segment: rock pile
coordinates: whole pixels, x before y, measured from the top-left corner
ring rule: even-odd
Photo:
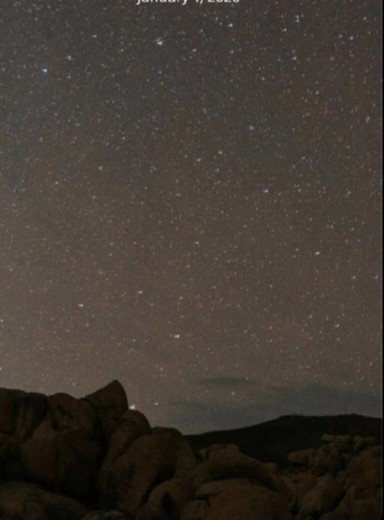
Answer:
[[[381,447],[374,438],[357,436],[323,435],[322,439],[324,443],[320,448],[303,450],[290,453],[287,459],[293,464],[290,468],[281,473],[291,493],[291,511],[294,511],[296,520],[310,520],[314,519],[329,520],[352,520],[379,519],[381,510]]]
[[[360,520],[380,518],[380,470],[381,450],[374,438],[325,435],[319,448],[289,453],[289,466],[279,470],[276,464],[263,463],[243,454],[233,445],[216,445],[194,452],[183,435],[173,428],[152,428],[144,415],[129,409],[124,389],[115,381],[104,388],[79,400],[64,393],[47,396],[15,390],[0,389],[0,519],[5,520],[291,520]]]

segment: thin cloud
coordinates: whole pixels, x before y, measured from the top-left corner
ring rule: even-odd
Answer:
[[[217,377],[213,378],[202,378],[199,383],[206,387],[229,388],[233,387],[250,386],[256,383],[248,378],[232,377]]]

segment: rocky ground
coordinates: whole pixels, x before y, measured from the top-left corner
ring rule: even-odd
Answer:
[[[15,390],[0,389],[0,520],[280,520],[374,520],[381,515],[381,448],[378,437],[355,435],[335,435],[325,431],[316,446],[290,452],[284,464],[262,462],[242,453],[236,445],[217,444],[196,450],[180,432],[171,428],[152,428],[145,416],[138,411],[129,409],[124,389],[116,380],[106,387],[79,400],[63,393],[47,396]]]

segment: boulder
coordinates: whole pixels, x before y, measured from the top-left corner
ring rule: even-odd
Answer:
[[[353,449],[355,452],[360,451],[365,448],[371,446],[378,444],[376,439],[373,437],[364,437],[359,435],[355,435],[353,438]]]
[[[139,507],[143,505],[152,490],[162,482],[174,478],[184,479],[196,464],[194,455],[188,443],[176,429],[156,429],[150,434],[142,435],[130,445],[123,455],[121,455],[111,469],[106,483],[102,490],[102,500],[106,505],[114,504],[125,513],[135,515]]]
[[[316,486],[318,482],[318,478],[314,474],[310,472],[302,472],[297,475],[295,493],[297,506],[300,508],[302,505],[303,498]]]
[[[343,479],[338,479],[329,473],[319,478],[315,486],[307,493],[303,496],[300,502],[300,509],[296,520],[305,520],[309,518],[320,518],[322,514],[333,510],[344,494],[344,483]]]
[[[179,519],[181,512],[186,504],[194,498],[193,488],[184,481],[180,479],[172,479],[162,483],[153,489],[149,496],[148,501],[143,507],[141,507],[136,516],[136,520],[160,520]]]
[[[209,512],[209,503],[205,500],[195,500],[186,504],[182,511],[181,515],[180,520],[206,520]]]
[[[40,520],[81,520],[86,513],[86,508],[75,500],[43,490],[39,486],[32,484],[12,481],[0,483],[0,516],[5,519]]]
[[[0,480],[5,480],[22,479],[26,476],[24,468],[20,458],[19,448],[16,439],[10,435],[0,433]]]
[[[55,432],[59,432],[69,430],[82,429],[89,438],[96,438],[100,437],[97,430],[97,417],[94,408],[87,402],[81,399],[77,399],[65,393],[59,393],[48,397],[48,418]]]
[[[27,393],[18,401],[17,414],[15,424],[14,435],[18,442],[21,442],[29,437],[38,426],[46,415],[47,407],[47,398],[45,395],[38,393]]]
[[[351,483],[358,485],[359,489],[364,490],[364,496],[371,496],[375,494],[377,490],[381,485],[381,477],[382,473],[381,462],[381,446],[373,446],[362,451],[355,456],[348,465],[346,469],[346,473],[349,480]]]
[[[290,452],[288,455],[287,460],[292,463],[301,466],[308,467],[312,466],[314,458],[315,450],[316,449],[303,449],[305,450],[301,450]]]
[[[274,473],[274,466],[272,469],[269,464],[265,464],[241,453],[236,446],[227,446],[223,445],[210,450],[207,454],[205,461],[197,466],[191,476],[191,481],[196,488],[207,482],[222,479],[244,478],[256,481],[272,490],[281,492],[286,498],[288,494],[287,488],[281,477]]]
[[[381,501],[380,491],[381,487],[381,446],[372,446],[354,455],[346,467],[335,474],[328,473],[318,478],[317,483],[309,492],[297,500],[299,508],[298,520],[321,517],[322,520],[362,520],[366,518],[378,518],[380,513]]]
[[[108,478],[108,474],[116,461],[129,447],[132,443],[142,435],[151,433],[151,429],[146,417],[138,411],[134,410],[127,410],[122,416],[111,434],[108,450],[99,472],[98,483],[99,490],[106,486],[105,485]]]
[[[46,403],[47,399],[43,394],[35,393],[27,393],[23,391],[4,389],[0,389],[0,433],[12,434],[17,438],[19,442],[28,437],[43,419],[46,413],[47,405]]]
[[[224,449],[228,451],[241,453],[240,452],[240,450],[238,446],[234,444],[214,444],[210,446],[202,449],[198,451],[198,454],[199,460],[203,461],[203,462],[209,459],[213,452],[217,451],[222,452],[220,451]]]
[[[16,426],[17,416],[19,405],[22,399],[26,394],[24,391],[9,389],[0,388],[0,433],[13,434]]]
[[[292,510],[298,511],[300,509],[302,500],[305,495],[317,484],[318,478],[314,474],[309,471],[293,472],[285,472],[281,475],[284,481],[289,490],[290,500],[289,502]]]
[[[22,461],[30,478],[39,483],[47,484],[61,491],[80,496],[86,496],[93,490],[96,479],[98,458],[100,449],[98,444],[90,440],[82,428],[64,431],[54,432],[50,435],[45,437],[33,437],[24,443],[20,447]]]
[[[128,403],[124,388],[122,386],[119,382],[115,380],[109,384],[93,393],[86,396],[84,400],[93,406],[98,416],[103,432],[105,439],[109,440],[111,434],[113,429],[122,415],[128,410]]]
[[[324,475],[326,473],[330,472],[335,474],[339,471],[345,466],[346,460],[344,456],[344,450],[337,444],[333,443],[329,443],[322,446],[316,450],[313,456],[312,466],[311,470],[318,476]]]
[[[0,433],[0,462],[6,463],[5,462],[14,460],[18,458],[18,445],[16,439],[11,435]]]
[[[127,520],[127,517],[122,513],[116,510],[109,511],[97,510],[89,513],[81,520]]]
[[[348,490],[346,494],[334,511],[326,513],[321,517],[321,520],[375,520],[381,518],[381,490],[378,488],[375,494],[367,497],[361,494],[361,490],[358,489],[358,486],[351,486]]]
[[[150,425],[146,417],[140,412],[136,410],[128,410],[122,415],[113,432],[110,440],[108,453],[106,458],[110,457],[111,462],[115,462],[119,456],[123,454],[125,450],[129,447],[131,443],[137,439],[142,435],[151,433],[151,429]]]
[[[257,519],[270,520],[292,520],[288,505],[285,499],[274,492],[257,484],[253,484],[247,480],[237,479],[230,479],[211,482],[206,484],[199,489],[196,494],[197,498],[206,499],[211,506],[205,520],[253,520]]]

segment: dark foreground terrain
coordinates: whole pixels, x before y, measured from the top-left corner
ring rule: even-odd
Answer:
[[[116,380],[106,387],[79,400],[66,394],[44,395],[0,388],[0,520],[309,520],[374,520],[381,515],[381,420],[361,416],[313,417],[289,416],[248,428],[190,436],[184,436],[174,428],[152,428],[143,414],[129,409],[124,389]]]

